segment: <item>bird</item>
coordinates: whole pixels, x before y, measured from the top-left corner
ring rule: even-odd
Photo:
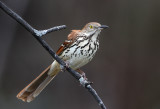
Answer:
[[[57,51],[56,53],[66,64],[66,65],[79,73],[86,79],[87,79],[84,72],[80,69],[83,66],[90,62],[95,55],[99,47],[99,35],[102,29],[108,28],[108,26],[106,25],[101,25],[100,23],[94,22],[89,22],[91,23],[87,23],[82,29],[83,30],[72,30],[70,34],[69,34],[67,38]],[[41,92],[54,78],[61,70],[61,66],[55,59],[52,64],[48,67],[36,78],[28,85],[22,90],[17,94],[17,98],[20,99],[25,102],[30,102],[36,98]]]

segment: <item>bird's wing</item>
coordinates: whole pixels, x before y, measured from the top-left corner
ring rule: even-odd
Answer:
[[[79,30],[72,30],[72,31],[68,36],[67,40],[64,41],[64,42],[57,51],[56,54],[60,56],[63,52],[64,50],[68,48],[68,47],[74,43],[77,37],[79,32],[81,31]]]

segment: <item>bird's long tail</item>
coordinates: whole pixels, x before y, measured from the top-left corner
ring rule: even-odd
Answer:
[[[17,98],[22,100],[26,102],[32,102],[30,101],[35,100],[33,99],[41,93],[41,92],[51,81],[58,73],[60,71],[59,69],[53,70],[54,68],[51,66],[55,66],[53,64],[51,65],[47,68],[36,78],[28,85],[21,91],[18,93]]]

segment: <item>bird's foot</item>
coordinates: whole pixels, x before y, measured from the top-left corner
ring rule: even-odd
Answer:
[[[84,80],[88,82],[86,83],[90,85],[94,83],[87,80],[89,79],[87,78],[85,73],[84,73],[82,70],[81,75],[84,79]]]
[[[69,67],[69,62],[67,61],[65,61],[66,65],[65,67],[62,65],[60,65],[60,68],[62,72],[65,72],[67,70],[65,69]]]

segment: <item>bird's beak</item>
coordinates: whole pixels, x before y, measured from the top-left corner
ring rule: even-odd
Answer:
[[[110,27],[106,25],[102,25],[98,28],[103,29],[108,28]]]

